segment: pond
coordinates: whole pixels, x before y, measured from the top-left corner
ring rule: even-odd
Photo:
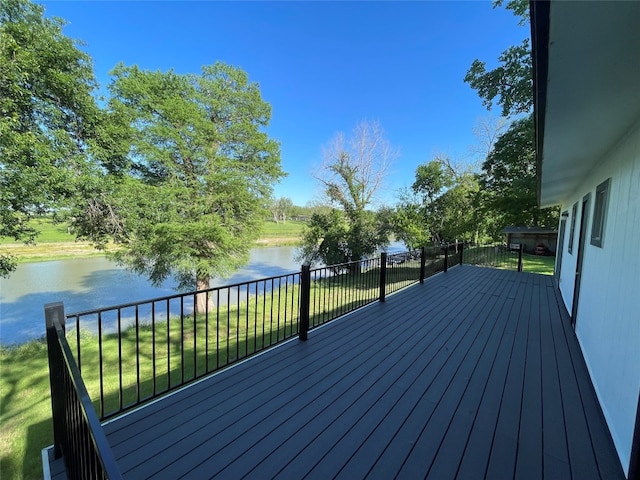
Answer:
[[[44,303],[64,301],[66,313],[70,313],[124,303],[140,301],[176,293],[175,282],[168,280],[158,287],[152,286],[145,277],[130,272],[103,257],[90,257],[20,264],[9,279],[0,279],[0,344],[5,345],[21,343],[44,335]],[[279,275],[300,270],[300,265],[294,261],[296,246],[255,248],[251,250],[249,263],[229,278],[211,280],[212,287]]]

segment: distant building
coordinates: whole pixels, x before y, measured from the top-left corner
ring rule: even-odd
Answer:
[[[518,226],[509,226],[500,231],[507,236],[507,244],[520,244],[524,245],[523,250],[527,253],[536,253],[536,248],[540,246],[544,247],[546,253],[555,255],[558,235],[558,231],[554,229],[536,227]]]

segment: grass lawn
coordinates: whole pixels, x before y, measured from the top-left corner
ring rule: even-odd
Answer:
[[[35,262],[76,257],[81,256],[104,256],[104,252],[98,250],[88,242],[75,241],[75,235],[68,233],[66,223],[54,223],[51,218],[42,217],[31,220],[30,225],[36,229],[39,233],[35,240],[35,244],[26,244],[22,242],[17,242],[12,238],[0,237],[0,247],[4,253],[15,255],[20,263],[29,262]],[[114,248],[110,244],[107,248]]]
[[[555,260],[555,256],[544,256],[527,254],[523,254],[523,271],[548,275],[553,275],[554,271]]]
[[[42,478],[42,470],[39,450],[53,442],[49,388],[48,364],[45,341],[33,341],[18,347],[8,348],[0,348],[0,423],[2,427],[2,434],[0,438],[0,479],[33,479]]]
[[[54,223],[51,218],[41,217],[30,220],[30,225],[40,233],[36,238],[36,243],[54,243],[75,242],[75,236],[67,232],[67,223]],[[1,237],[0,240],[0,244],[11,244],[17,242],[12,238]]]

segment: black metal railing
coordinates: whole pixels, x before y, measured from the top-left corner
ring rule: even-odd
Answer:
[[[381,257],[310,269],[309,298],[309,328],[312,329],[336,318],[375,301],[379,298],[379,285]],[[301,302],[301,309],[305,310],[305,303]]]
[[[182,294],[179,294],[66,315],[77,361],[101,419],[105,419],[195,380],[297,335],[299,327],[300,272]]]
[[[54,443],[53,447],[55,460],[63,457],[67,475],[71,480],[80,479],[118,479],[122,478],[86,389],[81,375],[65,337],[65,317],[62,303],[45,304],[46,333],[48,348],[53,421],[54,427]]]
[[[310,330],[372,302],[385,300],[385,296],[460,263],[478,263],[486,260],[491,249],[452,244],[442,247],[431,247],[413,251],[383,254],[375,258],[316,268],[303,267],[301,272],[121,305],[67,315],[68,338],[85,383],[101,419],[106,419],[296,336],[304,340]]]
[[[300,272],[139,302],[65,315],[62,304],[50,304],[45,307],[53,415],[55,459],[64,456],[69,478],[121,478],[98,419],[106,419],[296,336],[306,341],[310,330],[375,301],[384,302],[387,295],[459,264],[465,263],[522,269],[522,247],[507,250],[503,247],[452,245],[397,253],[382,253],[379,257],[312,269],[306,264]]]
[[[464,263],[473,265],[516,270],[522,272],[523,244],[492,244],[490,245],[470,245],[465,247],[464,252]]]
[[[67,315],[68,337],[80,370],[101,419],[106,419],[295,336],[305,337],[307,331],[372,302],[442,269],[444,254],[441,248],[423,249],[426,266],[421,270],[422,251],[396,253],[359,261],[306,270],[308,289],[304,289],[305,269],[295,273],[183,294],[179,294]],[[384,273],[382,287],[379,280]],[[301,321],[305,329],[301,334]]]

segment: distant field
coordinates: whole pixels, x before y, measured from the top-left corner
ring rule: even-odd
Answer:
[[[269,237],[300,237],[306,225],[304,222],[288,221],[285,223],[277,223],[270,221],[266,221],[263,226],[262,237],[268,238]]]
[[[66,223],[55,223],[49,218],[37,218],[30,223],[36,230],[40,232],[35,241],[35,245],[26,245],[22,242],[17,242],[11,238],[0,238],[0,245],[3,251],[16,256],[20,262],[30,262],[66,258],[76,256],[97,256],[104,255],[104,252],[98,251],[88,242],[77,242],[73,234],[68,233]],[[298,245],[306,224],[302,222],[287,221],[286,223],[278,223],[267,221],[263,225],[261,238],[255,243],[259,246],[273,246]]]
[[[67,223],[55,223],[49,218],[38,218],[31,221],[30,224],[40,233],[36,238],[36,243],[49,243],[70,242],[74,242],[75,236],[67,232]],[[2,237],[0,240],[0,244],[5,244],[20,243],[11,238]]]
[[[303,222],[288,221],[285,223],[277,223],[270,221],[266,221],[263,225],[263,227],[260,240],[256,241],[260,245],[266,246],[287,245],[299,245],[304,230],[307,225]]]

